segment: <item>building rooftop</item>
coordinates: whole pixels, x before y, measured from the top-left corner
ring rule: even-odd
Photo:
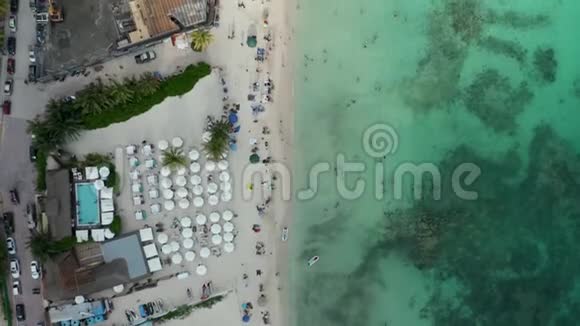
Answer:
[[[115,240],[102,243],[101,247],[103,252],[103,257],[105,262],[110,263],[116,260],[121,260],[125,262],[127,266],[129,278],[132,279],[137,279],[149,273],[146,264],[146,260],[139,240],[138,233],[133,233]]]
[[[72,236],[72,228],[71,219],[72,221],[71,182],[69,170],[57,170],[55,171],[48,171],[46,176],[47,188],[47,192],[45,209],[49,225],[49,231],[53,238],[58,240],[63,238]]]

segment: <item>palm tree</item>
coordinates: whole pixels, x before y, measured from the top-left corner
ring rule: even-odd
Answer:
[[[212,160],[216,161],[221,159],[223,154],[227,151],[229,144],[230,139],[229,135],[232,130],[231,124],[225,120],[218,120],[210,124],[209,131],[212,137],[208,142],[204,144],[204,149],[208,155]]]
[[[30,248],[33,254],[33,256],[38,257],[41,261],[45,261],[50,258],[61,253],[67,252],[73,248],[76,242],[74,238],[70,237],[64,238],[55,242],[48,233],[37,233],[32,235],[29,239],[26,244],[27,248]]]
[[[187,163],[186,156],[184,155],[182,150],[175,148],[170,148],[170,149],[163,151],[162,162],[163,165],[168,167],[174,170],[176,170],[180,167],[184,167]]]
[[[113,102],[109,95],[106,91],[106,87],[99,78],[93,83],[89,84],[86,88],[79,92],[76,101],[74,102],[76,107],[81,110],[82,113],[86,115],[91,115],[100,113],[105,110],[110,108],[113,106]]]
[[[107,86],[106,91],[108,94],[108,96],[115,105],[120,105],[128,103],[132,101],[134,96],[135,92],[124,83],[120,83],[114,80],[111,80],[111,85]]]
[[[138,82],[137,87],[138,90],[141,95],[145,96],[153,94],[154,92],[158,90],[161,84],[159,79],[154,76],[154,75],[150,73],[146,73],[144,74],[143,74]]]
[[[213,35],[207,30],[197,30],[191,33],[191,35],[192,41],[191,46],[193,50],[197,52],[201,52],[207,49],[207,48],[213,40]]]

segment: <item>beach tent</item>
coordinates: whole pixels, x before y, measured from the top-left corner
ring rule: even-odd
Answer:
[[[89,240],[89,231],[87,230],[76,230],[75,233],[77,239],[77,243],[79,243],[84,242]]]
[[[126,154],[129,155],[134,155],[136,151],[136,146],[132,145],[130,145],[126,147]]]
[[[113,188],[108,188],[106,187],[101,190],[99,194],[101,199],[112,199],[113,197]]]
[[[145,255],[146,258],[151,258],[159,255],[156,247],[155,244],[149,244],[145,246],[143,246],[143,251]]]
[[[203,225],[205,224],[207,220],[206,216],[202,214],[198,214],[196,217],[196,223],[199,225]]]
[[[85,178],[88,180],[95,180],[99,178],[98,168],[93,166],[91,166],[85,168]]]
[[[151,169],[153,169],[155,167],[156,163],[157,162],[153,159],[147,159],[145,162],[145,164],[146,168]]]
[[[138,166],[139,166],[140,163],[138,158],[134,157],[131,157],[129,160],[130,166],[134,168]]]
[[[114,207],[113,200],[111,199],[102,199],[100,203],[101,205],[101,211],[104,212],[110,212],[114,211]]]
[[[91,236],[94,242],[101,242],[105,240],[104,231],[104,229],[92,229],[91,232]]]
[[[139,179],[140,175],[139,171],[137,170],[133,170],[130,172],[130,176],[131,180],[136,181]]]
[[[223,212],[222,216],[223,220],[227,221],[231,221],[233,217],[233,215],[234,215],[232,211],[228,210],[227,210]]]
[[[141,242],[153,241],[154,237],[153,238],[153,233],[152,228],[148,227],[149,228],[144,228],[139,230],[139,231]]]
[[[152,273],[158,271],[162,269],[162,266],[161,261],[159,257],[155,257],[148,260],[147,260],[149,271]]]
[[[151,199],[155,199],[159,197],[159,193],[158,189],[154,188],[150,188],[149,192],[149,196]]]
[[[142,185],[139,183],[133,183],[131,188],[133,193],[140,193],[142,190]]]
[[[254,153],[255,154],[250,155],[249,159],[250,163],[254,164],[259,162],[260,160],[260,158],[258,154]]]
[[[138,220],[143,220],[144,218],[144,214],[142,210],[140,210],[135,212],[135,219]]]

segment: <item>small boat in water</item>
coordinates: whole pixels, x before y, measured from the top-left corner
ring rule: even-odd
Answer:
[[[310,267],[314,264],[319,260],[319,256],[315,256],[311,257],[308,261],[308,266]]]

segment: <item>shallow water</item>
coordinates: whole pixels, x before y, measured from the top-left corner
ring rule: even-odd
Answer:
[[[295,183],[300,189],[316,184],[308,176],[313,167],[329,162],[328,171],[319,177],[315,197],[295,201],[291,276],[294,325],[576,325],[575,316],[580,315],[580,295],[576,286],[580,268],[576,252],[580,239],[580,131],[580,45],[573,32],[579,29],[580,2],[572,0],[517,1],[445,0],[421,1],[385,0],[341,1],[300,1],[298,16],[298,54],[296,130]],[[305,261],[315,254],[322,259],[309,269]],[[351,191],[364,182],[361,196]],[[339,167],[337,157],[351,163]],[[418,178],[405,172],[415,168]],[[363,172],[345,172],[359,167]]]

